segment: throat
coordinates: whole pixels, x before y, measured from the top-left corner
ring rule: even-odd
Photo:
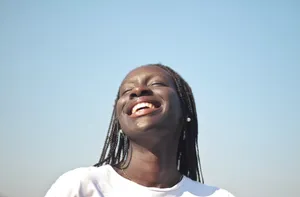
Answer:
[[[131,147],[132,150],[130,155],[128,155],[128,158],[123,165],[119,166],[116,170],[121,176],[138,184],[148,187],[169,188],[177,184],[181,180],[183,176],[178,172],[176,164],[176,152],[173,153],[169,152],[165,152],[161,157],[152,153],[152,152],[140,148],[133,144]]]

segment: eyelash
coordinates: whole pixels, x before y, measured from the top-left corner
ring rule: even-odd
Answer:
[[[162,86],[166,86],[164,83],[160,82],[154,82],[150,84],[152,85],[150,86],[156,86],[157,85]]]
[[[122,96],[123,95],[132,90],[132,88],[130,89],[126,89],[126,90],[122,92]]]

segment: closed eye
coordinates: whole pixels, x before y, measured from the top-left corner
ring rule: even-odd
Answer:
[[[155,82],[151,83],[151,86],[166,86],[166,84],[162,82]]]
[[[123,92],[122,90],[122,94],[120,95],[124,95],[132,90],[132,88],[128,88],[130,89],[125,89]]]

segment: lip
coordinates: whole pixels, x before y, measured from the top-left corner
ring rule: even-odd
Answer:
[[[130,116],[132,115],[131,113],[134,106],[137,104],[145,102],[153,104],[157,109],[161,107],[162,103],[157,99],[146,96],[142,96],[144,97],[140,97],[131,102],[128,103],[125,109],[126,114]],[[157,111],[156,109],[155,111]]]

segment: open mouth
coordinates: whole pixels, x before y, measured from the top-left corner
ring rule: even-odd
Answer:
[[[159,109],[161,105],[161,103],[156,101],[154,102],[141,102],[134,105],[132,107],[129,111],[128,115],[137,117],[138,116],[146,115],[151,113]]]

